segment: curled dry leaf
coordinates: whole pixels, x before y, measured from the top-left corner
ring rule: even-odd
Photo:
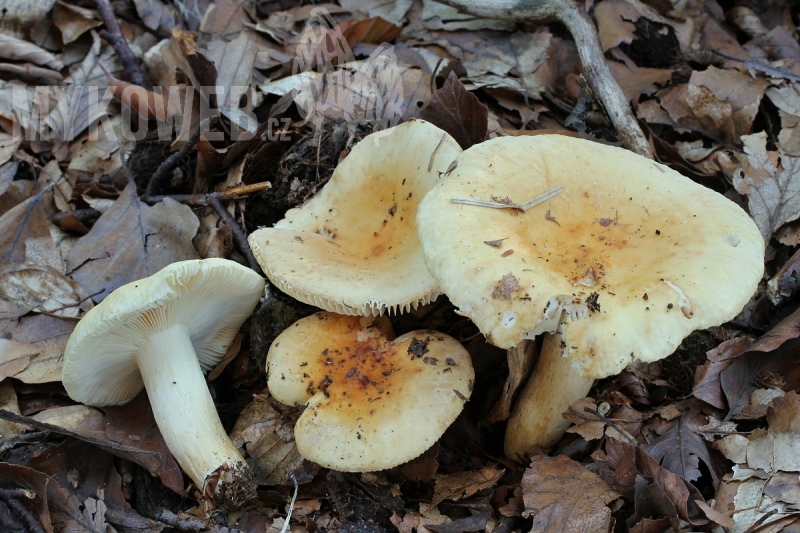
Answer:
[[[420,118],[428,121],[449,133],[463,149],[467,148],[484,140],[488,130],[488,107],[481,103],[476,96],[467,91],[452,71],[441,88],[434,92],[428,104],[420,113]]]
[[[588,533],[604,533],[611,530],[611,510],[606,506],[621,496],[610,488],[599,476],[591,472],[578,463],[564,456],[550,457],[537,456],[533,458],[531,465],[525,472],[522,481],[525,509],[523,516],[533,516],[533,527],[531,531],[539,533],[551,532],[580,531]]]
[[[499,469],[495,466],[487,466],[478,471],[467,471],[450,474],[436,475],[434,483],[434,494],[432,502],[434,506],[444,500],[450,500],[457,501],[471,496],[482,490],[489,488],[496,484],[505,472],[505,469]]]

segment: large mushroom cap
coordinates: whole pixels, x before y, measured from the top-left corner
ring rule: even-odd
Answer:
[[[338,166],[327,184],[304,206],[290,210],[274,227],[257,230],[248,239],[255,255],[267,276],[278,288],[297,299],[324,309],[348,315],[378,315],[406,310],[433,300],[441,292],[425,266],[414,222],[419,201],[437,182],[461,150],[456,142],[444,131],[422,120],[413,120],[399,126],[370,135],[359,142]]]
[[[469,355],[456,339],[434,331],[414,331],[390,341],[391,327],[385,319],[344,316],[322,312],[300,320],[276,338],[268,354],[268,384],[271,394],[281,402],[289,404],[308,403],[295,426],[295,437],[299,451],[305,457],[324,466],[341,471],[372,471],[390,468],[415,458],[435,443],[458,415],[471,392],[474,375]]]
[[[200,364],[205,371],[213,368],[225,354],[240,326],[251,313],[263,291],[264,280],[252,270],[227,259],[212,258],[203,260],[192,260],[173,263],[151,276],[122,286],[86,314],[73,331],[65,350],[62,378],[70,398],[88,405],[103,406],[125,403],[137,395],[144,384],[134,357],[141,346],[151,335],[181,323],[188,331]]]
[[[565,354],[575,356],[585,378],[599,378],[617,373],[633,360],[652,361],[669,355],[691,331],[717,325],[733,318],[749,300],[762,276],[764,244],[755,224],[741,208],[722,196],[657,163],[624,150],[561,135],[498,138],[469,148],[458,158],[455,170],[426,196],[420,206],[417,221],[427,265],[451,301],[480,328],[490,342],[502,348],[512,347],[523,339],[561,329]],[[561,185],[561,194],[524,212],[452,203],[451,198],[497,199],[523,203]]]

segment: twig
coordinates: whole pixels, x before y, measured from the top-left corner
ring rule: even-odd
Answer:
[[[622,436],[631,444],[638,447],[638,443],[628,432],[621,428],[614,422],[610,419],[603,415],[598,411],[589,407],[584,407],[584,412],[590,413],[596,417],[602,422],[608,425],[618,432]]]
[[[565,25],[573,37],[578,51],[588,84],[610,118],[622,143],[630,150],[653,160],[653,155],[648,142],[619,86],[613,77],[602,52],[597,32],[587,13],[572,0],[496,0],[489,2],[482,0],[440,0],[444,3],[473,16],[517,22],[541,22],[555,20]]]
[[[739,58],[725,54],[716,50],[712,50],[712,53],[725,59],[745,64],[748,68],[752,68],[753,70],[760,71],[770,76],[777,78],[782,78],[796,82],[800,81],[800,76],[797,75],[785,69],[776,68],[763,62]]]
[[[271,188],[271,182],[262,182],[254,184],[238,186],[224,191],[211,193],[193,194],[157,195],[144,198],[142,199],[149,203],[155,203],[161,201],[166,198],[170,198],[178,202],[189,205],[202,206],[209,206],[212,199],[215,198],[222,201],[243,199],[250,194]]]
[[[556,196],[562,192],[564,186],[559,186],[539,196],[520,204],[516,204],[510,201],[505,202],[481,200],[469,198],[451,197],[451,202],[454,203],[499,209],[513,209],[525,211],[550,199]]]
[[[199,140],[202,130],[203,122],[201,122],[192,133],[183,146],[176,152],[163,161],[159,166],[148,184],[143,201],[149,201],[157,189],[169,181],[172,171],[179,166],[181,161],[195,146]]]
[[[171,511],[164,509],[155,519],[180,531],[195,533],[204,529],[206,529],[206,523],[200,519],[194,518],[181,518]]]
[[[137,60],[122,33],[111,6],[108,0],[95,0],[96,5],[104,22],[107,31],[101,33],[104,39],[110,43],[115,50],[131,82],[136,85],[145,87],[145,79]]]
[[[255,258],[244,233],[242,229],[218,198],[213,197],[209,199],[209,204],[215,209],[222,219],[228,226],[231,229],[234,239],[238,245],[240,250],[246,256],[249,266],[256,272],[261,274],[262,272],[258,263]]]
[[[46,533],[36,516],[27,509],[19,500],[19,498],[34,499],[36,496],[35,492],[27,489],[8,489],[0,488],[0,500],[4,501],[7,505],[17,516],[23,523],[29,533]]]

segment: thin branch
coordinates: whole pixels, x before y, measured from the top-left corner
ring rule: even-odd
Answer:
[[[0,488],[0,498],[18,517],[26,528],[29,533],[45,533],[45,530],[35,515],[28,510],[18,499],[23,498],[33,500],[37,496],[33,491],[25,489],[6,489]]]
[[[172,154],[166,159],[159,166],[149,182],[143,200],[147,202],[151,201],[154,192],[159,188],[168,183],[171,178],[172,171],[179,166],[182,159],[188,155],[191,150],[195,147],[200,137],[203,123],[201,122],[195,129],[182,147],[176,152]]]
[[[218,198],[213,197],[209,199],[209,203],[217,212],[223,221],[231,230],[234,238],[240,250],[246,257],[249,265],[254,271],[260,274],[262,273],[260,266],[256,260],[250,247],[245,234],[241,227],[228,211]]]
[[[145,87],[145,78],[141,70],[137,60],[122,33],[111,6],[108,0],[94,0],[106,27],[106,31],[101,33],[104,39],[110,43],[115,50],[132,84]]]
[[[602,51],[597,32],[587,13],[572,0],[496,0],[489,2],[482,0],[440,0],[444,3],[473,16],[517,22],[542,22],[555,20],[565,25],[573,37],[578,51],[588,84],[610,118],[622,143],[630,150],[653,160],[653,155],[646,137],[642,131],[622,91],[611,73]]]

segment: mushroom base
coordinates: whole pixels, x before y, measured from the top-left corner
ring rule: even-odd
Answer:
[[[586,396],[594,383],[594,379],[584,378],[579,370],[573,367],[574,361],[570,358],[563,355],[560,334],[545,334],[538,360],[529,378],[518,397],[507,426],[504,445],[506,454],[509,458],[518,459],[531,452],[550,448],[557,444],[570,424],[562,415],[573,402]]]
[[[188,330],[184,326],[174,325],[152,335],[137,353],[137,361],[157,425],[173,457],[205,496],[210,496],[219,508],[233,508],[255,494],[253,476],[241,455],[229,438],[220,421],[195,352]]]

